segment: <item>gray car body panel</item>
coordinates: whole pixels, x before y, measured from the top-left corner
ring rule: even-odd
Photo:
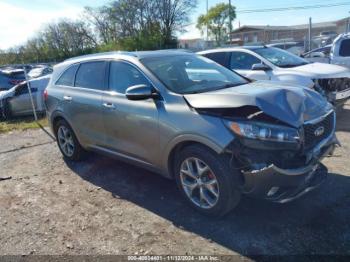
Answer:
[[[281,86],[281,84],[265,82],[256,82],[248,85],[244,85],[206,93],[185,95],[189,104],[196,108],[234,108],[246,106],[256,106],[265,113],[285,123],[297,128],[301,126],[304,122],[315,118],[327,112],[332,108],[323,97],[314,91],[303,87]]]
[[[115,156],[153,170],[167,177],[171,177],[172,171],[169,166],[169,157],[176,146],[184,142],[198,142],[218,153],[224,152],[228,145],[235,140],[235,136],[225,125],[222,118],[198,113],[195,108],[204,108],[239,107],[245,105],[252,105],[258,107],[267,114],[272,116],[291,126],[299,127],[308,119],[319,116],[330,106],[320,95],[313,91],[296,88],[285,89],[271,84],[257,82],[237,87],[199,94],[187,95],[176,94],[167,89],[138,59],[148,56],[157,56],[166,57],[172,55],[195,55],[183,52],[166,51],[158,52],[139,52],[127,54],[117,52],[70,59],[54,67],[54,71],[48,87],[49,98],[46,102],[47,109],[51,124],[58,117],[64,118],[71,126],[82,146]],[[153,86],[161,95],[161,99],[154,100],[130,101],[125,96],[112,94],[108,91],[84,90],[75,87],[57,86],[55,84],[58,78],[70,65],[95,60],[115,60],[124,61],[132,64],[142,72]],[[103,109],[101,105],[105,102],[115,103],[115,109]],[[63,97],[68,95],[72,97],[72,101],[64,101]],[[75,103],[79,104],[73,108],[70,104]],[[91,105],[85,107],[84,103]]]
[[[189,107],[183,96],[170,91],[138,60],[148,55],[148,52],[138,52],[138,57],[118,52],[114,53],[68,60],[55,66],[48,88],[50,98],[47,102],[48,116],[52,120],[58,117],[64,118],[72,127],[83,147],[130,160],[170,178],[168,167],[168,157],[177,144],[184,142],[197,142],[205,145],[220,154],[232,140],[234,136],[224,125],[222,121],[218,118],[200,115]],[[140,101],[130,101],[124,95],[114,94],[108,91],[101,91],[82,88],[63,86],[55,87],[55,83],[64,71],[70,66],[78,62],[84,62],[96,60],[119,61],[130,63],[140,70],[154,87],[161,93],[163,99],[155,101],[151,99]],[[115,103],[116,108],[112,110],[99,108],[105,102]],[[83,100],[88,101],[90,99],[94,100],[95,107],[83,107]],[[71,96],[73,101],[64,101],[63,96]],[[164,52],[161,56],[169,55],[174,53]],[[101,124],[102,115],[107,118]],[[208,132],[199,132],[200,127]],[[76,101],[78,105],[72,107]],[[113,124],[117,122],[121,125]]]

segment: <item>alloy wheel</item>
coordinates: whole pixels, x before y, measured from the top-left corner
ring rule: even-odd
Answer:
[[[67,157],[71,157],[74,153],[75,146],[74,143],[73,137],[71,131],[66,127],[62,125],[62,126],[59,127],[57,132],[58,142],[60,147],[63,152]]]
[[[218,182],[215,175],[207,164],[201,160],[197,158],[192,157],[184,160],[181,165],[180,172],[181,186],[182,184],[183,189],[187,196],[193,203],[201,208],[209,209],[215,206],[218,201],[219,197],[219,187]]]

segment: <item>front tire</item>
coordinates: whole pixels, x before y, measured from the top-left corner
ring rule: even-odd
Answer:
[[[65,158],[72,161],[79,161],[83,159],[85,154],[85,150],[82,148],[73,131],[69,124],[64,120],[59,120],[55,126],[55,133],[58,146],[61,152],[64,157]]]
[[[183,149],[177,157],[175,161],[175,178],[178,186],[183,196],[191,206],[201,213],[206,215],[219,217],[225,215],[235,207],[239,203],[241,194],[238,188],[238,177],[237,172],[230,168],[229,159],[217,154],[204,146],[198,145],[193,145]]]

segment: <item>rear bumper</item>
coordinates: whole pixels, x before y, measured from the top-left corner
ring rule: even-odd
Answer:
[[[338,141],[334,135],[324,145],[313,152],[312,158],[307,166],[293,169],[282,169],[272,164],[270,166],[257,170],[243,172],[244,180],[244,185],[242,189],[243,193],[254,197],[263,198],[274,202],[285,203],[293,200],[316,188],[326,180],[328,172],[327,168],[319,162],[325,157],[332,154]]]

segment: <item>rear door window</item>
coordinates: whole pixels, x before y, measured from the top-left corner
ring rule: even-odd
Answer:
[[[15,96],[26,95],[24,94],[29,94],[28,86],[27,84],[23,84],[18,86],[17,87],[15,91]],[[38,91],[38,89],[34,87],[31,87],[31,93],[34,93]]]
[[[103,61],[97,61],[95,62],[90,62],[82,63],[79,68],[76,75],[75,84],[76,87],[89,88],[87,89],[104,90],[105,88],[105,71],[106,65],[107,63]]]
[[[254,56],[250,54],[243,52],[232,52],[231,57],[231,69],[236,70],[251,70],[253,65],[262,63],[262,61]]]
[[[23,80],[25,79],[25,75],[24,72],[16,72],[18,73],[14,73],[9,76],[13,79]]]
[[[110,68],[109,83],[109,90],[114,91],[118,93],[125,94],[126,89],[129,87],[136,85],[144,84],[149,85],[149,82],[139,70],[132,66],[124,62],[111,62]]]
[[[68,68],[61,76],[56,83],[56,85],[73,86],[74,84],[74,80],[75,74],[79,65],[77,64]]]
[[[223,66],[227,67],[229,58],[228,60],[229,53],[225,52],[213,52],[215,53],[210,53],[202,55],[210,59]]]
[[[339,51],[339,55],[343,57],[349,57],[350,55],[350,39],[346,39],[346,40],[341,41],[340,49]]]

